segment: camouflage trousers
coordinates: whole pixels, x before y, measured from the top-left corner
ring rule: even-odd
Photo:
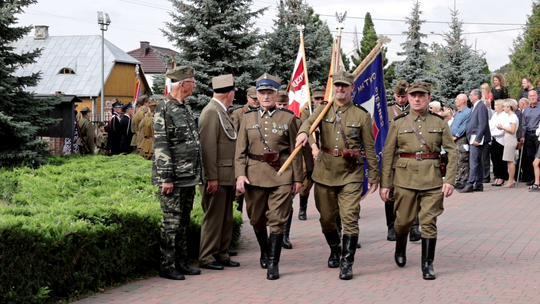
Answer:
[[[164,270],[175,266],[175,262],[184,262],[187,258],[187,247],[186,234],[190,221],[190,214],[192,210],[195,191],[195,186],[185,187],[180,187],[175,185],[171,194],[166,195],[160,194],[161,209],[163,214],[160,233],[160,247],[161,253],[160,268]],[[161,186],[158,191],[161,193]]]
[[[468,180],[469,174],[469,151],[465,151],[463,147],[464,145],[468,145],[467,141],[466,136],[462,136],[462,137],[456,140],[457,157],[457,161],[456,184],[466,184]]]

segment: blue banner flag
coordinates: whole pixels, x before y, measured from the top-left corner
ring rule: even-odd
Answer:
[[[373,59],[362,73],[358,75],[354,83],[355,88],[352,94],[352,98],[353,102],[360,105],[370,112],[373,119],[373,124],[375,144],[375,148],[380,171],[383,151],[389,127],[386,96],[384,83],[383,62],[382,52],[373,58]],[[368,167],[364,153],[364,171],[363,188],[362,197],[367,193],[368,183]]]

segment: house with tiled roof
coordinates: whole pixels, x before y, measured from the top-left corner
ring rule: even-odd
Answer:
[[[168,67],[162,59],[162,55],[173,56],[179,53],[171,49],[150,45],[150,42],[144,41],[140,41],[140,48],[127,52],[131,56],[141,62],[141,66],[148,80],[150,87],[152,86],[153,82],[154,76],[159,75],[164,75]]]
[[[42,78],[35,87],[26,87],[27,90],[42,96],[59,94],[76,96],[83,101],[78,105],[78,109],[89,107],[92,111],[94,121],[100,121],[102,85],[101,81],[102,69],[102,37],[98,35],[86,36],[82,35],[70,36],[48,36],[48,26],[36,26],[34,36],[27,36],[13,44],[14,52],[20,54],[38,49],[42,50],[40,56],[35,63],[22,66],[15,72],[15,76],[24,76],[39,72]],[[132,102],[137,93],[135,89],[138,82],[142,94],[150,89],[144,73],[139,67],[142,63],[123,51],[107,40],[105,40],[104,46],[104,117],[106,121],[110,113],[111,99],[116,98],[124,104]]]

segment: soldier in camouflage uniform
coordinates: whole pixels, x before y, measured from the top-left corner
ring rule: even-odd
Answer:
[[[196,86],[194,78],[194,68],[185,66],[181,66],[167,72],[166,76],[172,81],[171,91],[168,96],[157,105],[154,117],[154,157],[152,173],[152,181],[154,185],[159,186],[161,209],[163,213],[160,242],[161,258],[160,277],[176,280],[184,280],[183,274],[191,275],[200,274],[200,270],[192,269],[186,266],[187,253],[186,230],[190,222],[190,215],[192,208],[196,185],[202,184],[202,162],[201,149],[198,128],[190,107],[184,103],[185,98],[191,95],[193,90]]]

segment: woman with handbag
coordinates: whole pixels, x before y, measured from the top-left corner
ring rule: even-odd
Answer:
[[[515,163],[514,165],[515,152],[517,144],[516,132],[519,121],[515,113],[514,112],[517,107],[517,101],[513,99],[509,99],[503,102],[503,108],[504,112],[508,115],[507,119],[501,124],[498,125],[497,128],[504,131],[504,149],[502,157],[502,160],[507,162],[508,174],[508,181],[503,187],[509,188],[513,188],[516,184],[514,180],[515,172]]]

